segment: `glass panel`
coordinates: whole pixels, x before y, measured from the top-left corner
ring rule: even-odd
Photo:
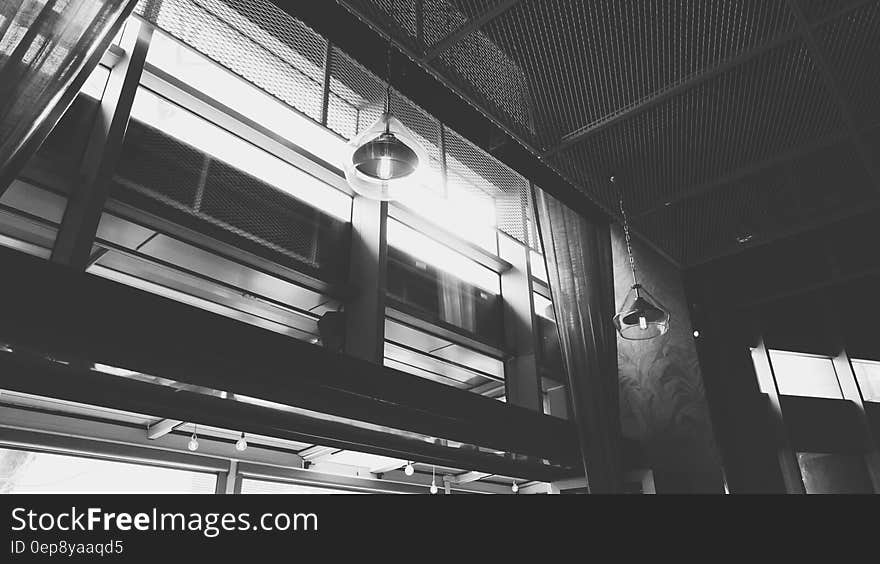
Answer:
[[[831,398],[843,398],[831,358],[780,351],[770,350],[770,357],[779,392],[783,395],[805,396]]]
[[[114,196],[130,204],[175,222],[194,228],[208,236],[325,280],[342,281],[347,277],[351,205],[351,197],[335,189],[312,176],[144,88],[139,88],[115,179]]]
[[[358,494],[367,492],[352,491],[322,486],[317,486],[280,482],[243,478],[241,486],[241,494]]]
[[[531,275],[535,278],[549,285],[549,278],[547,273],[546,264],[543,255],[531,250],[529,253],[531,271]]]
[[[802,475],[806,493],[811,494],[843,494],[874,493],[863,455],[812,453],[803,453],[796,453]]]
[[[864,401],[880,402],[880,362],[863,360],[857,360],[853,359],[852,364]]]
[[[217,474],[175,469],[74,456],[6,449],[0,449],[0,493],[187,493],[214,494],[216,485]]]

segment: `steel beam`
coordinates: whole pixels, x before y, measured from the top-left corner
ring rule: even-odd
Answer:
[[[99,221],[109,194],[112,179],[121,152],[133,102],[139,85],[153,29],[132,20],[126,27],[122,37],[122,44],[127,54],[111,71],[91,137],[85,152],[81,169],[82,183],[75,187],[68,202],[51,256],[51,260],[82,271],[87,267]]]
[[[458,43],[468,35],[484,26],[494,19],[500,16],[520,3],[522,0],[505,0],[477,17],[469,20],[462,26],[439,41],[433,46],[427,50],[421,62],[430,62],[444,52]]]
[[[149,426],[147,430],[147,439],[154,440],[163,437],[179,426],[183,424],[184,421],[172,419],[163,419]]]

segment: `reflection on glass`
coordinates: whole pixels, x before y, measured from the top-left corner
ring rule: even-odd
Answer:
[[[874,492],[863,455],[843,454],[814,453],[798,452],[797,457],[807,494],[869,494]]]
[[[0,449],[0,493],[187,493],[214,494],[216,485],[216,474],[72,456],[6,449]]]
[[[852,364],[864,401],[880,402],[880,362],[874,361],[852,359]]]
[[[784,395],[832,398],[843,398],[832,360],[827,357],[781,351],[771,350],[769,354],[775,378],[780,394]]]

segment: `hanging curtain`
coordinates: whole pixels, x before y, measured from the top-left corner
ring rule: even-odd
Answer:
[[[4,191],[44,140],[72,102],[125,20],[137,4],[137,0],[4,0],[0,5],[0,195]]]
[[[539,188],[533,187],[538,231],[545,255],[563,362],[567,376],[573,420],[577,427],[589,493],[616,493],[621,484],[617,354],[615,330],[611,320],[614,314],[614,293],[610,229],[608,223],[596,223],[588,220]]]

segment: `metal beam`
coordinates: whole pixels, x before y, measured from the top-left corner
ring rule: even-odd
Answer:
[[[865,214],[880,211],[880,202],[871,202],[873,203],[862,204],[824,217],[814,221],[807,222],[785,229],[755,237],[746,243],[742,244],[734,242],[725,250],[705,258],[701,258],[686,264],[687,269],[704,265],[711,262],[737,254],[749,249],[765,245],[776,241],[794,236],[839,222],[861,216]]]
[[[298,454],[302,459],[310,462],[329,455],[339,452],[341,449],[319,445],[314,445],[301,451]]]
[[[800,30],[833,98],[837,105],[848,132],[859,156],[868,173],[872,178],[875,189],[880,191],[880,168],[875,163],[870,150],[857,125],[850,105],[832,69],[831,64],[813,31],[814,27],[809,24],[801,7],[793,0],[788,0],[788,5],[798,23]]]
[[[514,7],[519,4],[522,0],[505,0],[477,17],[472,19],[439,41],[432,47],[427,50],[422,60],[424,62],[430,62],[442,53],[455,45],[471,33],[477,30]]]
[[[481,480],[492,475],[487,473],[474,471],[470,471],[462,474],[457,475],[453,477],[453,481],[458,484],[464,484]]]
[[[687,188],[672,196],[667,197],[648,205],[644,210],[631,214],[632,219],[638,219],[662,210],[680,202],[707,194],[730,183],[738,181],[752,175],[793,159],[821,149],[827,148],[850,138],[849,132],[830,136],[776,155],[767,159],[747,165],[722,176],[701,184]]]
[[[147,438],[151,440],[157,439],[166,435],[182,424],[184,421],[172,419],[163,419],[151,425],[147,428]]]
[[[121,152],[133,102],[141,77],[152,34],[152,27],[140,24],[136,19],[128,22],[122,37],[122,42],[126,55],[111,71],[91,137],[85,152],[81,169],[82,183],[75,187],[69,199],[51,256],[51,260],[83,271],[87,267],[99,221],[109,194],[112,179]]]
[[[545,158],[564,150],[592,135],[644,112],[671,98],[729,70],[801,36],[803,30],[795,29],[755,48],[745,51],[734,57],[725,60],[673,86],[645,98],[600,121],[589,124],[564,136],[559,144],[544,153]],[[844,14],[855,9],[871,0],[862,0],[858,4],[847,6],[832,13],[809,25],[807,29],[814,29]]]

